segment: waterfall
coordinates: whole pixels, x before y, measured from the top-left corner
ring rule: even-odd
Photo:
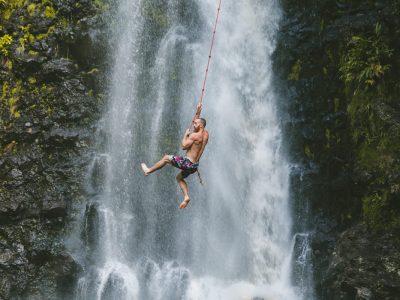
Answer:
[[[200,162],[200,171],[205,182],[204,187],[199,184],[196,173],[188,178],[191,201],[185,210],[178,209],[182,196],[175,179],[178,170],[169,166],[147,177],[143,176],[139,166],[142,161],[152,164],[166,153],[178,155],[181,138],[192,117],[199,97],[217,5],[215,0],[171,0],[167,1],[147,0],[115,0],[116,13],[111,23],[113,40],[113,66],[109,72],[108,105],[99,124],[98,142],[85,182],[90,198],[77,225],[76,243],[73,251],[83,265],[83,270],[75,291],[75,299],[100,300],[119,299],[199,299],[302,299],[301,293],[291,283],[293,244],[291,234],[291,219],[289,203],[289,169],[281,148],[281,133],[277,108],[277,99],[272,87],[271,55],[275,47],[274,40],[280,18],[278,1],[240,0],[223,2],[205,96],[202,116],[206,119],[210,137],[209,143]]]

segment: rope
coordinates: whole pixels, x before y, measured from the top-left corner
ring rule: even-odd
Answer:
[[[222,0],[220,0],[219,3],[218,9],[213,32],[211,44],[209,52],[208,61],[205,73],[205,76],[203,84],[201,96],[200,101],[201,105],[203,100],[204,95],[207,78],[209,67],[211,59],[212,56],[211,56],[215,38],[215,35],[217,27],[219,16],[220,9]]]
[[[222,0],[219,0],[219,3],[213,31],[211,43],[209,51],[207,66],[205,71],[205,75],[201,92],[201,96],[200,99],[199,104],[202,104],[205,91],[205,88],[207,80],[208,72],[211,60],[212,55],[212,51],[214,44],[215,36],[218,22],[221,4]],[[198,169],[197,168],[197,172],[200,183],[203,187],[203,182],[202,178]],[[191,128],[194,122],[196,117],[196,112],[189,127],[190,128]]]
[[[207,66],[205,71],[205,75],[201,92],[201,95],[199,103],[202,104],[205,91],[205,89],[208,73],[209,68],[212,55],[212,50],[214,45],[215,35],[217,27],[219,16],[221,4],[222,0],[219,0],[219,3],[213,32],[211,43],[209,51]],[[195,114],[189,127],[190,129],[196,117],[196,114]]]
[[[202,178],[198,169],[197,168],[197,172],[199,180],[201,185],[204,186]]]

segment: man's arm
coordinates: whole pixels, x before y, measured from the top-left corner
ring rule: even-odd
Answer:
[[[182,141],[181,145],[183,150],[186,150],[191,147],[194,141],[194,140],[190,135],[190,129],[188,128],[185,133],[183,138]]]

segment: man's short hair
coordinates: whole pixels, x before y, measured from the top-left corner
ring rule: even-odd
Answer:
[[[201,123],[202,123],[204,128],[206,127],[206,120],[203,118],[199,118]]]

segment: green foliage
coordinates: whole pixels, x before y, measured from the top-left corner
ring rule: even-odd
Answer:
[[[20,26],[21,33],[23,34],[19,39],[19,44],[20,42],[19,48],[18,46],[17,51],[21,53],[25,51],[25,45],[28,43],[32,43],[36,40],[35,39],[34,35],[30,33],[30,29],[31,25],[30,24],[26,26]]]
[[[390,45],[396,45],[397,39],[391,32],[383,32],[380,23],[376,23],[373,32],[361,32],[353,35],[347,43],[347,47],[342,54],[339,65],[340,77],[345,85],[345,94],[347,98],[347,111],[354,143],[355,161],[358,168],[357,172],[363,175],[365,187],[362,198],[362,213],[363,219],[370,228],[378,230],[392,228],[400,229],[400,205],[397,204],[400,194],[399,176],[400,172],[400,124],[396,86],[398,79],[396,75],[399,61],[393,58],[395,52]]]
[[[381,195],[375,192],[374,194],[367,196],[363,199],[363,213],[364,219],[369,226],[375,229],[383,229],[386,222],[383,216],[384,215],[385,207],[387,206],[386,197],[385,195]]]
[[[103,0],[94,0],[95,6],[102,11],[105,11],[109,9],[109,4],[105,3],[105,1]]]
[[[325,146],[326,148],[330,148],[331,144],[332,137],[331,130],[329,128],[325,128],[325,138],[326,142]]]
[[[291,72],[288,77],[288,80],[292,80],[296,81],[299,80],[300,74],[302,67],[302,65],[301,60],[297,60],[295,64],[292,67]]]
[[[40,0],[36,1],[30,0],[9,0],[0,3],[1,10],[0,13],[0,17],[4,23],[9,22],[11,16],[19,19],[21,26],[18,26],[18,29],[11,34],[4,35],[0,40],[0,50],[2,55],[13,57],[9,52],[9,46],[14,40],[18,42],[17,48],[15,49],[17,53],[23,53],[27,51],[32,51],[29,46],[37,40],[46,39],[51,34],[55,33],[55,25],[50,25],[47,32],[40,32],[33,34],[31,32],[32,23],[28,21],[32,18],[48,18],[53,19],[57,16],[57,12],[54,8],[51,0]],[[13,65],[12,64],[7,66],[10,71]],[[35,53],[30,52],[31,56]],[[61,26],[58,23],[57,26]]]
[[[36,15],[37,13],[42,12],[42,15],[47,18],[54,18],[57,13],[53,7],[50,0],[35,1],[29,0],[0,0],[0,7],[2,6],[1,16],[5,20],[9,20],[12,15],[17,12],[19,8],[26,10],[31,17]],[[19,16],[20,18],[24,18],[24,16]]]
[[[1,14],[3,18],[3,19],[8,20],[16,9],[25,7],[28,3],[28,1],[26,0],[6,0],[8,1],[3,1],[2,4],[3,8]]]
[[[400,206],[392,208],[391,205],[395,198],[399,196],[400,192],[398,181],[398,174],[400,174],[399,160],[400,156],[400,122],[396,118],[396,111],[391,108],[390,97],[384,98],[378,97],[382,93],[387,93],[387,91],[381,90],[373,90],[369,91],[364,91],[353,94],[348,105],[348,113],[350,118],[352,133],[355,144],[356,161],[362,173],[369,174],[369,179],[367,187],[364,192],[363,205],[363,213],[364,221],[373,229],[394,228],[398,222],[396,221],[400,216]]]
[[[55,9],[51,6],[45,6],[44,12],[44,16],[47,18],[51,18],[51,19],[55,18],[55,17],[57,13]]]
[[[309,146],[307,145],[305,145],[304,148],[304,153],[306,157],[310,159],[314,159],[314,155],[311,150]]]
[[[93,75],[99,73],[99,69],[95,68],[92,69],[86,73],[89,75]]]
[[[7,34],[0,38],[0,51],[3,56],[10,56],[10,59],[6,62],[9,70],[12,70],[12,61],[13,55],[9,53],[9,47],[14,41],[17,41],[17,48],[15,49],[16,53],[23,53],[27,51],[29,55],[33,56],[38,54],[38,52],[32,50],[30,46],[37,40],[41,40],[46,39],[55,32],[56,26],[59,27],[65,26],[65,18],[62,18],[56,25],[52,25],[47,28],[47,32],[41,32],[33,34],[34,29],[30,29],[33,25],[28,22],[23,22],[19,24],[25,24],[17,27],[19,28],[11,34]],[[5,9],[1,14],[9,16],[12,14],[17,14],[21,20],[28,16],[34,18],[55,18],[57,14],[56,10],[53,7],[51,1],[47,0],[35,1],[26,1],[14,0],[9,2],[5,5]]]
[[[9,87],[8,82],[4,82],[2,88],[2,94],[1,99],[3,99],[1,100],[6,99],[8,92]]]
[[[1,53],[5,56],[8,56],[9,52],[9,47],[12,43],[13,42],[13,38],[8,34],[4,34],[0,39],[0,49]]]
[[[341,78],[348,84],[357,86],[356,91],[360,88],[365,89],[376,84],[379,79],[390,69],[391,65],[386,63],[393,53],[393,49],[390,49],[383,39],[381,33],[381,26],[378,22],[375,27],[374,34],[369,36],[357,35],[353,36],[348,43],[348,51],[344,56],[340,68]]]
[[[7,60],[6,65],[8,70],[11,71],[13,67],[13,64],[11,60]]]
[[[34,84],[37,82],[36,78],[32,77],[29,77],[28,80],[29,84],[33,85]]]
[[[38,12],[38,8],[35,3],[32,3],[28,5],[27,8],[27,9],[29,16],[33,16],[34,15]]]
[[[400,214],[395,210],[391,208],[389,197],[387,191],[378,191],[380,192],[375,192],[371,195],[364,197],[363,202],[363,216],[366,223],[369,227],[375,230],[384,230],[389,228],[394,229],[400,229]]]
[[[18,103],[20,99],[22,92],[23,92],[22,87],[22,83],[21,81],[17,81],[14,86],[10,87],[8,83],[9,82],[4,82],[2,88],[2,94],[0,100],[0,106],[3,111],[5,109],[3,108],[8,108],[9,114],[11,117],[18,118],[21,116],[20,111],[18,111]]]
[[[51,85],[40,84],[35,76],[31,76],[23,80],[17,80],[16,77],[2,83],[0,91],[0,126],[6,129],[8,128],[12,128],[17,120],[22,115],[36,116],[36,118],[42,118],[53,114],[54,110],[53,98],[54,94],[54,87]]]
[[[29,50],[28,53],[28,54],[32,56],[36,56],[40,53],[38,52],[33,50]]]
[[[54,33],[55,31],[55,27],[54,25],[49,27],[46,33],[42,33],[35,36],[35,39],[39,40],[43,40],[48,38],[49,36],[50,35]]]

